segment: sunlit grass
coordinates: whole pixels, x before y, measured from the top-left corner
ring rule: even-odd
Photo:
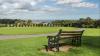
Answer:
[[[99,42],[100,44],[100,37],[95,37],[97,36],[93,37],[90,36],[89,38],[89,36],[87,37],[84,37],[82,44],[82,46],[80,47],[75,47],[69,50],[69,52],[65,53],[67,52],[56,52],[53,54],[44,53],[40,51],[40,50],[45,47],[43,45],[47,44],[47,40],[46,37],[39,37],[29,38],[21,39],[7,40],[1,40],[0,43],[0,56],[100,56],[99,52],[100,54],[100,47],[99,49],[100,45]]]
[[[64,27],[2,27],[4,28],[0,28],[0,34],[40,34],[51,33],[58,32],[59,29],[70,30],[74,30],[76,28]]]

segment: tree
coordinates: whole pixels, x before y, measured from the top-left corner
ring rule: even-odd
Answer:
[[[78,20],[80,26],[83,27],[94,27],[94,20],[89,17],[85,18],[80,18],[79,22]]]
[[[27,23],[28,27],[31,26],[32,26],[32,20],[28,20]]]
[[[90,25],[94,23],[92,19],[89,17],[88,16],[85,20],[85,24],[88,25]]]
[[[98,20],[96,20],[94,25],[96,26],[94,27],[100,27],[100,19]]]

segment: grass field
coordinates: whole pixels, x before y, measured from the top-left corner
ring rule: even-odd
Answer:
[[[1,28],[0,29],[0,35],[6,35],[4,34],[9,35],[23,34],[40,34],[51,33],[58,32],[59,29],[68,30],[76,30],[81,28],[69,27],[3,27]],[[90,28],[84,28],[85,30],[85,35],[89,35],[92,36],[92,35],[94,36],[97,35],[95,36],[100,35],[99,32],[100,34],[100,29]]]
[[[72,30],[76,28],[71,28],[67,27],[69,28],[63,27],[2,27],[4,28],[0,28],[0,34],[41,34],[48,33],[57,32],[59,29]]]
[[[65,53],[64,52],[55,52],[53,54],[44,53],[39,50],[42,49],[44,46],[42,45],[47,44],[47,40],[46,37],[34,37],[34,38],[24,38],[24,39],[0,40],[0,56],[100,56],[100,29],[94,29],[94,28],[86,28],[83,36],[83,42],[82,42],[82,46],[81,47],[74,47],[74,48],[72,48],[69,50],[69,52]],[[48,28],[47,27],[45,28],[44,26],[43,28],[36,28],[36,29],[35,28],[28,28],[29,30],[34,30],[32,32],[30,32],[30,34],[33,34],[33,33],[38,34],[39,33],[40,34],[40,33],[50,33],[50,32],[56,32],[58,29],[61,29],[56,27],[52,28],[52,27],[51,28],[49,27]],[[13,29],[11,28],[11,29],[10,28],[2,28],[0,29],[0,33],[2,33],[2,34],[19,34],[20,31],[15,28]],[[74,30],[78,28],[69,28],[69,27],[68,28],[64,28],[64,27],[63,28],[61,27],[62,29],[64,29],[64,30]],[[27,32],[21,32],[21,34],[27,34]],[[5,29],[4,31],[2,30],[3,32],[1,32],[1,29]],[[19,28],[22,29],[22,31],[25,30],[23,28]],[[13,33],[15,31],[17,30],[17,32]],[[10,30],[6,30],[6,29],[10,29]],[[14,30],[14,29],[16,29],[16,30]],[[40,31],[38,31],[39,29]],[[11,30],[12,32],[10,32]],[[35,33],[34,31],[36,31]],[[43,32],[44,30],[45,32]],[[45,30],[48,30],[48,31]],[[5,32],[5,31],[7,31]],[[40,29],[41,29],[41,30]],[[42,31],[42,32],[41,32]],[[48,32],[49,31],[49,32]]]

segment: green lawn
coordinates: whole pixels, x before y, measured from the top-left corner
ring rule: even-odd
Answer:
[[[60,29],[67,30],[74,30],[78,28],[66,27],[3,27],[1,28],[0,29],[0,34],[40,34],[49,33],[56,32]]]
[[[70,49],[69,52],[66,53],[62,52],[57,52],[56,54],[56,52],[53,54],[49,54],[41,52],[40,49],[42,49],[44,44],[47,44],[47,39],[44,37],[30,38],[22,39],[8,40],[4,40],[0,41],[0,56],[100,56],[100,37],[93,37],[87,36],[89,37],[84,37],[83,41],[83,45],[80,47]]]
[[[44,44],[47,44],[47,40],[46,37],[40,37],[26,38],[19,39],[5,40],[0,40],[0,56],[100,56],[100,29],[96,29],[92,28],[93,29],[90,28],[85,29],[85,33],[84,31],[82,46],[80,47],[75,47],[69,50],[70,51],[66,53],[62,52],[54,52],[53,54],[49,54],[41,52],[40,49],[42,49]],[[58,28],[56,29],[57,28],[53,28],[52,27],[50,32],[57,32],[55,31],[60,28]],[[65,31],[65,29],[69,30],[73,29],[73,30],[77,28],[63,28]],[[49,27],[48,31],[50,29]],[[39,32],[41,33],[40,30]],[[47,33],[48,33],[48,32],[44,32]],[[34,27],[33,29],[35,29]],[[42,27],[41,29],[43,29]],[[54,29],[56,30],[52,30]],[[5,31],[7,31],[6,29]]]
[[[69,27],[3,27],[1,28],[0,29],[0,35],[9,34],[7,35],[12,34],[14,35],[15,34],[40,34],[51,33],[58,32],[59,29],[68,30],[76,30],[81,28]],[[96,36],[99,35],[100,35],[99,32],[100,34],[100,29],[90,28],[84,28],[85,30],[85,35],[95,36],[96,34]]]

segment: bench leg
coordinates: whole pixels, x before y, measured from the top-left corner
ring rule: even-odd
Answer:
[[[81,46],[81,38],[77,38],[77,46]]]
[[[48,46],[47,45],[43,45],[45,46],[45,50],[48,51]]]
[[[50,42],[48,45],[48,50],[52,51],[52,44]]]
[[[55,43],[55,47],[57,52],[59,52],[59,45],[60,47],[58,39]]]
[[[51,50],[49,51],[52,51],[52,48],[46,45],[43,46],[45,46],[45,50],[47,51]]]
[[[81,46],[82,41],[80,37],[79,40],[79,46]]]
[[[52,50],[52,45],[53,43],[49,41],[53,40],[50,38],[48,40],[48,45],[47,50],[51,50],[50,51]]]
[[[76,39],[74,38],[72,38],[72,45],[75,45],[76,41]]]
[[[59,51],[59,45],[58,43],[56,47],[57,51],[58,53]]]

